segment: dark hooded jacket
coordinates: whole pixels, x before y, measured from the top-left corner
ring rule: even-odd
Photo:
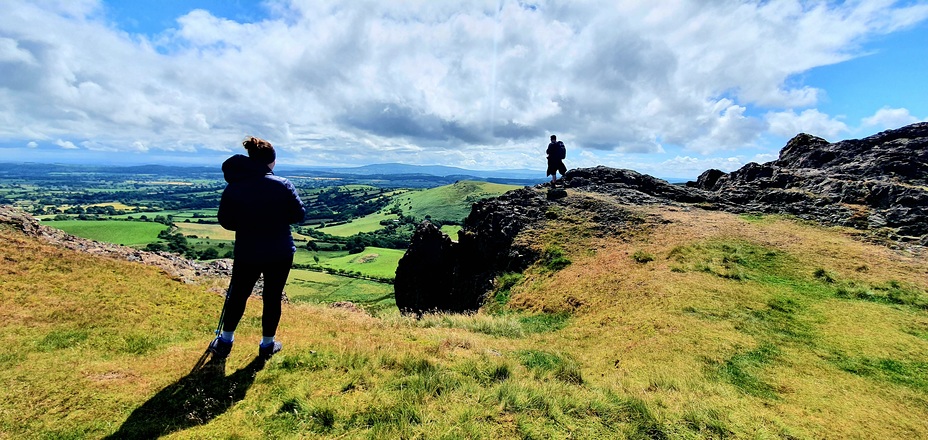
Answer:
[[[226,229],[236,231],[234,253],[236,261],[259,262],[290,257],[295,252],[295,248],[289,225],[301,222],[305,215],[305,209],[293,185],[286,179],[274,175],[268,166],[243,155],[236,155],[223,162],[222,168],[227,185],[222,195],[218,212],[219,223]]]

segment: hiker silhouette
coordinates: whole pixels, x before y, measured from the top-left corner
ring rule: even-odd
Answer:
[[[207,423],[216,417],[224,413],[237,402],[242,400],[253,383],[257,372],[264,368],[266,360],[257,357],[247,365],[228,376],[224,375],[226,359],[210,356],[209,361],[205,362],[209,352],[203,355],[189,374],[161,390],[150,399],[132,412],[118,430],[105,439],[142,439],[157,438],[178,431]]]

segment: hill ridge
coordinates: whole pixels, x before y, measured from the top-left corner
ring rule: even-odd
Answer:
[[[417,313],[435,309],[451,311],[475,311],[484,304],[497,276],[510,271],[519,272],[543,257],[540,251],[519,244],[518,237],[523,231],[541,229],[554,210],[572,209],[607,228],[613,224],[621,224],[628,215],[616,217],[611,213],[629,206],[663,205],[692,209],[721,210],[734,213],[786,214],[828,225],[851,227],[863,231],[860,236],[894,247],[921,254],[928,245],[928,187],[924,186],[928,167],[928,123],[917,123],[862,139],[832,143],[806,134],[797,135],[783,149],[778,160],[764,164],[749,163],[731,174],[709,169],[696,181],[681,187],[639,172],[602,166],[569,170],[561,180],[564,189],[547,189],[547,183],[512,191],[501,196],[474,204],[455,242],[427,224],[417,229],[406,255],[400,260],[395,281],[397,304],[402,309]]]

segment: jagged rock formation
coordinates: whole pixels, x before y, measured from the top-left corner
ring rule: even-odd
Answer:
[[[750,163],[731,173],[709,170],[687,186],[709,191],[712,199],[725,211],[740,212],[785,213],[831,225],[851,226],[860,229],[881,230],[896,241],[921,241],[925,246],[928,233],[928,123],[918,123],[858,140],[848,140],[834,143],[806,134],[796,135],[781,151],[778,159],[764,164]]]
[[[483,296],[492,286],[493,279],[498,272],[524,270],[535,258],[534,252],[527,248],[512,244],[517,234],[543,218],[543,209],[547,202],[544,193],[526,188],[509,192],[497,198],[475,204],[460,233],[458,242],[454,242],[431,223],[425,222],[417,227],[410,246],[398,265],[394,283],[396,303],[401,311],[419,314],[436,310],[458,312],[476,311],[483,302]]]
[[[493,199],[487,199],[474,204],[455,242],[433,225],[425,221],[418,227],[408,250],[399,263],[394,284],[397,306],[402,312],[419,314],[433,311],[474,312],[483,304],[486,294],[492,290],[496,275],[507,272],[521,272],[541,257],[539,251],[520,239],[520,234],[531,234],[544,228],[545,222],[572,212],[593,224],[592,232],[604,236],[616,236],[644,221],[638,215],[620,207],[616,200],[636,200],[642,203],[657,202],[656,194],[672,190],[666,182],[650,178],[631,182],[624,188],[613,187],[607,201],[592,193],[588,196],[574,194],[567,197],[548,197],[563,190],[548,190],[541,186],[513,190]],[[566,179],[572,175],[583,180],[575,183],[586,185],[603,185],[610,179],[607,175],[641,176],[634,172],[601,168],[568,172]]]
[[[601,167],[569,170],[562,180],[570,191],[567,195],[561,190],[546,190],[543,185],[511,191],[502,196],[475,203],[455,243],[431,224],[419,226],[396,272],[395,287],[397,306],[404,312],[420,313],[437,310],[457,312],[478,310],[493,287],[495,276],[508,271],[522,271],[539,258],[538,252],[520,242],[519,235],[543,228],[554,207],[576,210],[598,225],[600,233],[618,235],[642,221],[621,206],[658,204],[707,209],[718,209],[736,213],[784,213],[830,225],[840,225],[875,231],[890,241],[928,247],[928,123],[919,123],[866,138],[832,143],[807,134],[797,135],[784,147],[776,161],[764,164],[750,163],[731,173],[710,169],[684,187],[633,171]]]

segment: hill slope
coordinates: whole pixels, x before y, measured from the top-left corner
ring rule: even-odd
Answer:
[[[418,191],[409,192],[396,196],[393,206],[399,207],[405,215],[421,220],[428,216],[435,221],[453,221],[458,222],[468,215],[474,203],[485,198],[497,196],[513,189],[519,188],[519,186],[465,180],[449,185]]]
[[[60,248],[8,226],[0,227],[0,341],[0,397],[6,402],[0,414],[0,438],[135,438],[165,435],[174,438],[342,438],[925,438],[928,394],[928,276],[923,257],[857,241],[852,230],[820,227],[776,216],[745,216],[667,205],[640,207],[617,204],[611,197],[571,195],[578,203],[546,211],[544,228],[519,235],[517,244],[547,257],[501,281],[490,305],[477,315],[404,318],[392,313],[372,317],[349,309],[286,304],[279,336],[285,349],[265,366],[254,361],[260,325],[260,303],[250,303],[229,361],[195,368],[215,326],[222,299],[203,284],[183,284],[155,268]],[[593,218],[586,209],[597,204],[611,207],[612,217]],[[609,220],[625,219],[621,227],[608,227]]]

